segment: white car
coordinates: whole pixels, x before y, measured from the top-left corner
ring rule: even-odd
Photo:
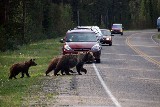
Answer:
[[[90,29],[95,32],[97,36],[97,40],[101,40],[103,37],[103,35],[99,27],[97,26],[78,26],[75,28],[73,29]]]

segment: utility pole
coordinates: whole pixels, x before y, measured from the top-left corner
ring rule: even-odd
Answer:
[[[26,0],[23,0],[23,28],[22,39],[23,45],[25,41],[25,32],[26,34],[25,30],[25,26],[26,14]]]
[[[79,27],[79,9],[77,12],[77,17],[78,25]]]

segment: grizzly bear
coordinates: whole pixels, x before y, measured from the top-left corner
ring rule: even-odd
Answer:
[[[29,72],[28,74],[29,67],[38,65],[34,62],[36,60],[34,59],[29,59],[31,60],[19,63],[13,64],[10,69],[10,74],[9,79],[13,79],[11,78],[15,77],[13,78],[17,79],[16,76],[17,75],[21,72],[21,76],[22,74],[21,78],[25,77],[24,76],[25,73],[27,76],[28,77],[30,77]]]
[[[56,57],[52,59],[48,66],[47,71],[46,69],[45,73],[47,77],[49,72],[50,73],[52,70],[56,70],[55,69],[57,65],[57,64],[61,58],[59,57],[61,56],[57,57]],[[62,69],[61,72],[62,75],[65,75],[63,74],[64,72],[68,75],[71,75],[69,73],[64,71],[64,69]],[[69,70],[69,72],[74,73],[72,70]]]
[[[79,75],[83,75],[80,73],[80,71],[85,72],[86,75],[87,71],[87,70],[83,68],[83,65],[87,62],[93,62],[95,59],[92,52],[84,52],[86,53],[71,54],[67,54],[62,56],[59,60],[56,66],[54,73],[55,76],[57,76],[57,74],[60,70],[64,71],[68,74],[70,70],[70,68],[76,67],[77,71]]]

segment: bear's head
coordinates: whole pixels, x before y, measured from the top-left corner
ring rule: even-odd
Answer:
[[[25,62],[25,66],[26,65],[30,66],[28,67],[32,66],[36,66],[37,65],[35,61],[35,59],[30,59],[30,60]]]
[[[84,62],[94,62],[95,58],[93,55],[93,52],[89,51],[87,53],[86,51],[84,58]]]

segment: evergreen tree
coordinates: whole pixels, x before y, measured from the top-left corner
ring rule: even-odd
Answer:
[[[59,36],[63,36],[67,30],[72,28],[78,25],[78,23],[81,25],[97,25],[101,27],[105,27],[110,28],[113,23],[122,23],[126,29],[129,28],[133,29],[134,28],[156,28],[156,21],[159,16],[160,18],[160,0],[1,0],[0,5],[0,43],[1,41],[0,47],[0,51],[4,51],[8,49],[16,49],[17,46],[47,38],[55,38]]]
[[[156,15],[160,17],[160,0],[158,0],[157,3],[157,12],[158,14]]]
[[[145,8],[146,1],[145,0],[141,0],[140,8],[139,17],[139,28],[144,28],[146,25],[146,6]]]

